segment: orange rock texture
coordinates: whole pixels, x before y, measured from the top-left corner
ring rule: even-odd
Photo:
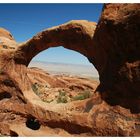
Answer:
[[[105,4],[99,21],[98,23],[82,20],[74,20],[58,26],[47,29],[39,33],[29,40],[20,44],[16,42],[10,32],[0,28],[0,134],[3,136],[140,136],[140,84],[140,39],[140,4]],[[99,74],[100,83],[84,79],[61,76],[59,77],[50,75],[42,70],[28,68],[28,65],[34,56],[36,56],[38,53],[51,47],[56,47],[61,46],[79,52],[88,58],[88,59],[96,68]],[[67,103],[45,102],[38,95],[32,85],[38,81],[43,84],[47,84],[45,91],[50,94],[54,94],[59,89],[67,89],[67,92],[71,91],[89,89],[92,95],[84,100],[75,100]],[[74,93],[70,95],[68,96],[73,96]]]

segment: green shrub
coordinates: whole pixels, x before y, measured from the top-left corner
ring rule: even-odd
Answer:
[[[67,103],[68,101],[67,102],[66,92],[64,91],[59,90],[59,95],[57,99],[57,103]]]
[[[39,94],[38,88],[36,83],[32,85],[32,89],[34,92],[34,94],[35,92],[38,96]]]
[[[84,100],[86,98],[82,95],[76,95],[78,96],[75,96],[74,95],[73,100]]]
[[[65,96],[61,96],[63,97],[58,97],[57,99],[57,103],[67,103],[68,101],[67,102],[67,97]]]
[[[55,100],[51,99],[53,100],[45,100],[44,98],[43,102],[50,103]]]
[[[90,91],[86,90],[80,93],[79,94],[79,95],[73,97],[72,100],[83,100],[89,98],[91,96]]]
[[[59,96],[65,96],[66,94],[66,92],[61,90],[59,90]]]

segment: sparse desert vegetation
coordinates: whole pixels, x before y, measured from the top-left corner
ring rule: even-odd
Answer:
[[[68,102],[68,98],[66,92],[64,91],[59,90],[59,94],[57,98],[57,103],[67,103]]]
[[[85,91],[81,92],[77,95],[72,98],[74,100],[83,100],[89,98],[90,98],[91,94],[89,90],[83,90]]]
[[[58,87],[54,87],[48,86],[48,82],[46,85],[45,83],[43,84],[35,82],[36,83],[32,84],[32,89],[37,96],[40,97],[41,100],[47,103],[58,103],[56,104],[62,103],[66,103],[79,100],[83,100],[91,97],[94,92],[94,89],[88,85],[89,86],[84,85],[84,83],[70,84],[69,85],[65,87],[61,87],[61,85],[58,89]],[[62,79],[64,77],[65,81],[67,77],[68,80],[69,78],[66,76],[62,76],[61,75]],[[75,79],[73,78],[72,78],[71,79]],[[85,80],[84,78],[83,81]],[[77,80],[78,82],[78,79]]]

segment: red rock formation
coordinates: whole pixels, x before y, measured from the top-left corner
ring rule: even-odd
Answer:
[[[9,32],[2,29],[0,31],[1,46],[0,51],[0,124],[0,131],[1,135],[22,136],[36,135],[37,136],[41,135],[72,136],[130,136],[139,135],[139,115],[140,110],[139,105],[140,104],[139,97],[140,75],[140,61],[139,40],[140,34],[139,30],[140,4],[106,4],[103,9],[101,17],[96,28],[96,23],[83,20],[72,21],[65,24],[48,29],[36,35],[28,41],[21,44],[17,44]],[[91,98],[85,100],[72,102],[65,104],[59,104],[53,105],[44,102],[36,95],[32,89],[32,80],[34,73],[36,73],[36,77],[41,80],[49,80],[49,84],[57,82],[60,83],[66,83],[65,79],[59,79],[40,71],[35,71],[31,69],[27,68],[28,65],[34,56],[40,52],[51,47],[60,46],[77,51],[86,56],[89,60],[95,66],[99,73],[100,79],[100,84]],[[24,129],[19,132],[19,125]]]
[[[140,110],[139,90],[140,84],[140,60],[139,62],[140,56],[139,46],[140,42],[139,40],[140,36],[140,25],[140,4],[106,4],[103,11],[94,36],[93,41],[93,46],[102,47],[106,55],[106,63],[103,71],[101,75],[100,76],[100,81],[101,83],[100,90],[102,94],[102,98],[106,100],[110,104],[114,105],[118,104],[131,109],[132,112],[139,112]]]
[[[0,28],[0,37],[4,37],[10,39],[10,40],[14,40],[14,39],[10,32],[2,28]]]

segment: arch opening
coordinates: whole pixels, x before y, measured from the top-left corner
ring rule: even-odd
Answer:
[[[79,75],[81,78],[81,76],[90,77],[94,78],[98,80],[99,76],[98,72],[92,63],[90,63],[88,59],[85,56],[78,52],[74,50],[72,50],[58,46],[60,47],[50,48],[45,50],[41,52],[34,57],[33,58],[30,62],[28,67],[39,67],[44,70],[51,74],[55,74],[55,73],[61,74],[61,72],[65,74],[66,73],[77,76]],[[66,67],[64,66],[68,66],[68,68]],[[57,66],[60,65],[62,66]],[[63,69],[65,68],[66,70]],[[73,69],[76,68],[78,69]],[[56,72],[55,71],[56,69]]]
[[[28,67],[33,70],[28,75],[32,82],[32,89],[36,95],[38,95],[42,100],[43,101],[47,103],[66,103],[78,100],[82,100],[92,97],[99,83],[99,76],[97,71],[94,66],[90,63],[86,57],[79,53],[75,51],[67,49],[60,47],[56,47],[54,48],[50,48],[40,53],[33,58]],[[43,71],[39,69],[39,68],[43,69]]]

